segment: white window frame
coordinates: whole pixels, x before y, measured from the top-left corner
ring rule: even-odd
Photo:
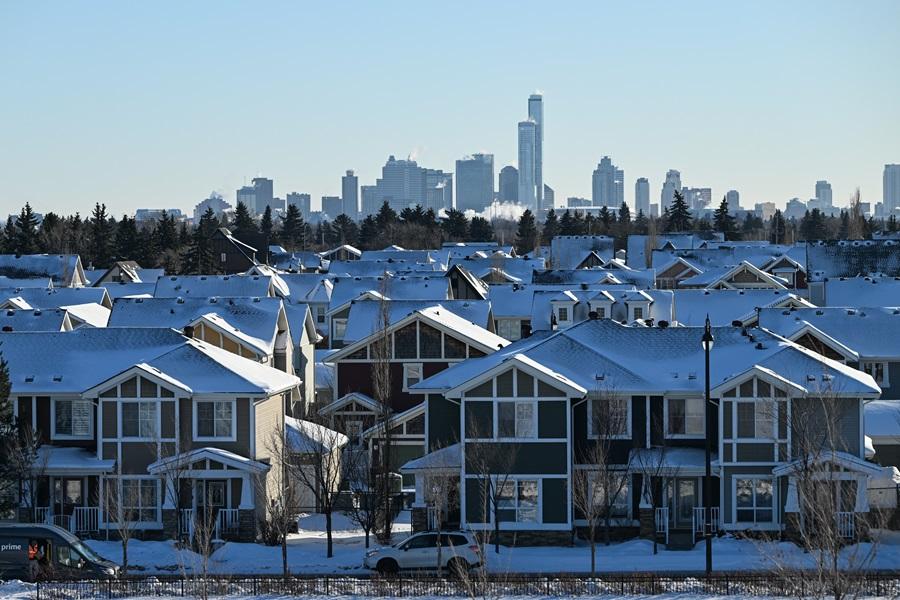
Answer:
[[[777,420],[778,404],[774,398],[759,398],[755,399],[737,398],[733,400],[733,408],[735,415],[735,428],[733,432],[735,441],[775,441],[777,439]],[[740,436],[740,413],[739,406],[747,404],[753,405],[754,419],[754,432],[753,436]],[[761,435],[760,432],[761,427],[767,427],[771,430],[769,435]],[[766,414],[764,408],[767,408],[769,414]]]
[[[155,441],[160,437],[161,425],[161,411],[159,401],[155,399],[145,398],[147,399],[120,399],[118,403],[118,417],[119,421],[118,425],[119,437],[124,440],[145,441]],[[154,421],[153,426],[154,430],[150,436],[129,436],[125,434],[124,429],[125,418],[124,417],[124,404],[134,404],[138,405],[138,430],[140,430],[140,404],[147,404],[153,406],[154,412]]]
[[[419,376],[418,379],[415,383],[419,383],[424,379],[423,364],[421,363],[403,363],[403,374],[402,391],[407,392],[409,391],[409,372],[417,368]]]
[[[151,521],[140,520],[128,522],[138,527],[157,526],[161,525],[161,492],[160,479],[155,477],[147,476],[124,476],[117,478],[118,508],[120,511],[128,507],[124,507],[124,497],[123,490],[125,481],[139,481],[137,482],[151,481],[155,484],[156,492],[155,519]],[[145,510],[141,503],[137,510]],[[138,498],[142,499],[140,492],[140,483]],[[149,507],[145,508],[149,511]]]
[[[645,307],[643,304],[638,306],[631,306],[631,321],[642,319],[646,318],[645,311]],[[640,310],[640,316],[636,313]]]
[[[633,519],[632,508],[632,492],[633,482],[630,473],[624,470],[616,473],[619,477],[626,480],[619,492],[612,506],[613,508],[621,506],[625,508],[625,516],[611,515],[610,518],[614,522],[618,520],[629,520]],[[595,478],[590,481],[591,488],[591,498],[596,501],[602,496],[603,491],[595,492],[592,488],[598,484]]]
[[[612,398],[612,400],[623,402],[626,404],[625,429],[624,433],[606,436],[607,439],[629,439],[632,435],[632,403],[630,397],[621,396]],[[604,399],[604,400],[589,398],[587,405],[588,415],[588,437],[592,439],[599,439],[599,433],[595,431],[595,421],[593,408],[595,402],[608,401],[611,399]]]
[[[194,399],[192,410],[193,441],[225,442],[234,442],[237,438],[237,399]],[[200,436],[198,429],[198,415],[200,403],[229,403],[231,406],[231,436]]]
[[[664,405],[665,435],[667,439],[704,439],[706,434],[706,407],[704,398],[665,398]],[[685,433],[672,433],[670,425],[670,403],[674,401],[685,401]],[[699,402],[703,409],[703,431],[699,433],[688,433],[688,417],[687,402]]]
[[[762,527],[767,527],[779,524],[778,515],[779,508],[778,493],[778,483],[777,478],[771,475],[757,474],[734,474],[732,477],[732,523],[739,525],[754,525]],[[753,482],[753,507],[738,507],[737,484],[739,480],[748,480]],[[760,480],[770,481],[772,485],[772,503],[771,507],[761,507],[757,506],[756,497],[756,482]],[[738,520],[737,515],[739,510],[752,510],[754,514],[754,521]],[[757,521],[756,515],[759,510],[771,510],[772,516],[771,521]]]
[[[89,440],[94,438],[94,423],[95,419],[92,400],[80,398],[51,398],[51,439],[58,440]],[[88,433],[84,434],[72,434],[58,433],[56,430],[56,415],[57,411],[56,406],[57,402],[66,402],[79,403],[83,403],[89,406],[90,415],[88,421]]]
[[[516,517],[514,521],[501,521],[501,523],[514,523],[518,525],[542,524],[542,508],[543,504],[542,497],[542,478],[526,476],[507,477],[503,482],[495,481],[495,485],[513,485],[515,489],[513,506],[505,506],[501,505],[499,500],[500,494],[499,489],[497,493],[498,503],[496,511],[505,511],[514,510]],[[535,510],[536,512],[534,520],[519,520],[519,511],[523,509],[519,505],[519,486],[520,482],[536,483],[537,499]],[[493,514],[491,514],[491,523],[493,520]]]
[[[502,400],[497,400],[493,403],[494,413],[493,417],[494,425],[494,439],[504,441],[530,441],[538,439],[538,399],[527,399],[505,398]],[[502,403],[509,403],[514,405],[514,426],[516,430],[514,437],[504,437],[500,435],[499,408]],[[526,404],[531,405],[532,409],[532,427],[533,435],[529,436],[518,436],[518,425],[519,419],[518,406]]]
[[[515,341],[521,339],[522,335],[522,323],[521,319],[515,318],[499,318],[496,320],[497,326],[497,335],[511,341]],[[511,331],[505,331],[510,328],[515,335],[512,336],[508,335]]]
[[[346,331],[348,320],[347,318],[332,318],[332,340],[338,340],[343,341]],[[341,328],[341,332],[338,336],[338,332],[339,327]]]
[[[889,367],[889,363],[885,361],[875,360],[864,360],[860,362],[860,369],[873,377],[880,388],[886,388],[890,387]],[[875,370],[877,366],[881,365],[882,373],[881,382],[876,376]]]

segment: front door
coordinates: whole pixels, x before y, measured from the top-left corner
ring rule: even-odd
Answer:
[[[669,481],[668,488],[670,518],[675,528],[691,528],[693,524],[693,509],[699,505],[699,487],[697,478],[675,478]]]
[[[226,481],[222,480],[197,480],[195,490],[197,500],[198,522],[202,525],[214,528],[219,509],[226,507]]]
[[[69,516],[74,512],[74,508],[84,506],[84,481],[80,478],[58,478],[54,480],[54,514]]]

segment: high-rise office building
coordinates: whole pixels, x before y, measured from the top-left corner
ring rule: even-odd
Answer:
[[[883,177],[883,214],[887,217],[894,215],[900,218],[900,164],[886,164],[884,168]]]
[[[533,94],[529,96],[528,105],[528,118],[535,123],[534,168],[534,183],[536,190],[535,206],[538,212],[547,210],[543,202],[543,161],[544,119],[543,100],[541,94]]]
[[[361,216],[365,217],[369,215],[376,214],[379,210],[381,206],[381,202],[378,196],[378,190],[377,186],[371,185],[364,185],[360,187],[361,199]]]
[[[650,217],[649,182],[647,178],[641,177],[636,180],[635,185],[635,203],[634,208],[635,212],[635,216],[642,211],[645,217]]]
[[[376,180],[376,190],[375,194],[377,207],[375,213],[380,208],[384,201],[387,201],[390,207],[399,213],[405,208],[417,205],[426,206],[424,169],[418,166],[414,160],[397,160],[392,154],[382,169],[382,177]]]
[[[555,192],[550,186],[545,183],[543,186],[543,206],[545,211],[555,208]]]
[[[327,215],[332,220],[341,214],[343,210],[342,198],[338,196],[322,196],[321,201],[321,211]]]
[[[359,210],[358,193],[358,179],[353,170],[347,170],[345,174],[342,178],[342,212],[353,219],[357,218]]]
[[[832,188],[830,183],[825,180],[818,180],[815,185],[815,196],[819,203],[824,208],[829,208],[833,205]]]
[[[251,211],[254,211],[261,216],[265,211],[266,207],[270,207],[274,210],[276,207],[273,202],[274,198],[273,185],[273,179],[258,177],[252,179],[255,198],[255,206],[248,205]]]
[[[292,192],[287,194],[286,198],[286,202],[288,206],[292,205],[297,207],[304,219],[308,218],[311,211],[311,194]]]
[[[730,190],[726,192],[725,196],[730,212],[734,213],[736,211],[740,209],[740,196],[738,190]]]
[[[660,210],[670,207],[674,199],[674,194],[676,190],[680,192],[682,188],[680,176],[680,172],[676,170],[669,170],[667,173],[662,187],[660,201]]]
[[[712,193],[711,188],[699,188],[683,187],[681,191],[684,196],[685,201],[690,209],[694,211],[700,211],[710,207],[712,199]]]
[[[196,205],[193,212],[193,218],[195,224],[199,222],[201,217],[208,209],[212,209],[214,214],[217,218],[221,218],[226,212],[232,209],[232,206],[224,200],[220,193],[212,192],[209,197]]]
[[[456,208],[461,211],[470,210],[480,212],[487,208],[493,200],[494,194],[493,184],[494,178],[494,162],[492,154],[475,154],[456,161]]]
[[[243,203],[251,213],[256,213],[256,192],[253,186],[243,186],[236,191],[236,205]]]
[[[537,211],[536,180],[535,162],[536,158],[536,122],[530,119],[518,123],[518,202],[533,212]]]
[[[422,168],[424,180],[425,192],[425,201],[422,205],[423,209],[427,210],[431,207],[436,213],[443,209],[450,209],[453,205],[453,174],[444,172],[438,169],[432,169]]]
[[[498,189],[498,200],[501,202],[518,202],[518,182],[519,176],[517,168],[510,165],[502,168],[499,174]]]
[[[608,156],[603,156],[593,172],[592,179],[592,201],[594,206],[618,207],[624,199],[624,188],[623,184],[624,172],[616,167]]]

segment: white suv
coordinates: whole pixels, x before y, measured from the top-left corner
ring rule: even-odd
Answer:
[[[403,569],[436,569],[438,561],[438,534],[434,532],[424,532],[413,535],[394,545],[372,549],[366,553],[364,563],[367,568],[374,569],[383,574],[391,574]],[[466,532],[447,532],[440,534],[441,549],[441,569],[445,568],[455,573],[462,573],[481,564],[482,560],[479,546],[471,534]]]

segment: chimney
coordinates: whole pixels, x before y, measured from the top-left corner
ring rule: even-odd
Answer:
[[[186,325],[183,329],[183,335],[188,338],[193,338],[194,336],[194,326],[190,325]]]
[[[668,328],[669,324],[670,323],[666,320],[659,320],[657,323],[658,328],[663,329],[664,329]]]

